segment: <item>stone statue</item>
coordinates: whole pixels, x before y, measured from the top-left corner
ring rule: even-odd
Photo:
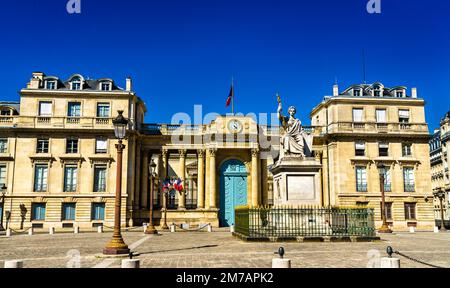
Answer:
[[[281,159],[283,155],[287,156],[291,156],[305,158],[305,152],[304,131],[300,120],[296,118],[295,119],[296,109],[294,106],[289,107],[288,111],[289,117],[282,116],[282,108],[281,99],[279,95],[277,95],[278,107],[277,113],[282,126],[284,129],[284,133],[282,133],[280,141],[281,147]]]

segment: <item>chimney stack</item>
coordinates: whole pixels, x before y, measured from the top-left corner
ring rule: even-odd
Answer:
[[[27,88],[32,89],[38,89],[42,87],[43,86],[44,74],[45,73],[39,72],[33,72],[32,75],[32,77],[30,81],[27,86]]]
[[[412,88],[412,96],[411,94],[412,98],[417,98],[417,88]]]
[[[126,80],[126,91],[132,91],[132,79],[129,75]]]
[[[339,94],[339,89],[338,84],[334,84],[336,85],[333,85],[333,96],[338,96]]]

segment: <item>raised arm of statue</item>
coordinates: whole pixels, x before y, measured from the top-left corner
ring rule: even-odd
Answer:
[[[286,126],[286,119],[282,114],[282,105],[280,96],[277,94],[278,109],[277,110],[278,118],[280,122],[285,129]]]

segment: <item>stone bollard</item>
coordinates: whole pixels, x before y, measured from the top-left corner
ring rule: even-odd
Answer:
[[[400,268],[400,259],[398,258],[382,257],[380,263],[380,268]]]
[[[80,227],[76,226],[74,226],[74,234],[79,234],[80,230]]]
[[[11,229],[7,228],[9,229],[6,229],[6,235],[4,236],[8,237],[11,237]]]
[[[30,229],[29,227],[28,234],[30,236],[32,236],[34,232],[34,230],[32,226]]]
[[[278,258],[274,258],[273,260],[272,258],[272,268],[291,268],[291,260],[289,259]]]
[[[230,227],[230,232],[233,233],[235,232],[235,227],[236,226],[232,225]]]
[[[176,232],[176,226],[177,225],[173,224],[171,225],[170,226],[170,232],[173,232],[171,233]]]
[[[49,233],[50,235],[54,235],[55,231],[55,227],[49,227]]]
[[[5,261],[4,266],[4,268],[23,268],[23,261],[21,260],[11,260],[9,261]]]
[[[145,233],[148,226],[147,223],[143,223],[143,232]]]
[[[415,227],[411,226],[410,228],[409,226],[409,232],[411,233],[415,233]]]
[[[272,261],[272,268],[291,268],[291,260],[289,259],[284,259],[284,256],[285,252],[283,247],[280,247],[277,252],[274,253],[279,255],[279,258],[273,258]]]
[[[97,227],[97,232],[99,233],[103,233],[103,226],[101,225]]]
[[[434,229],[434,233],[439,233],[439,227],[435,226]]]
[[[213,232],[213,229],[211,224],[209,222],[207,229],[208,232]]]
[[[140,260],[138,259],[123,259],[121,264],[121,268],[140,268]]]

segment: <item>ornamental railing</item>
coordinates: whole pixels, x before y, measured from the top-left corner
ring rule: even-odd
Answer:
[[[235,211],[235,233],[254,239],[260,239],[272,237],[285,238],[306,237],[343,236],[350,236],[371,237],[375,236],[374,212],[373,209],[344,208],[311,208],[265,207],[258,208],[238,207]]]

